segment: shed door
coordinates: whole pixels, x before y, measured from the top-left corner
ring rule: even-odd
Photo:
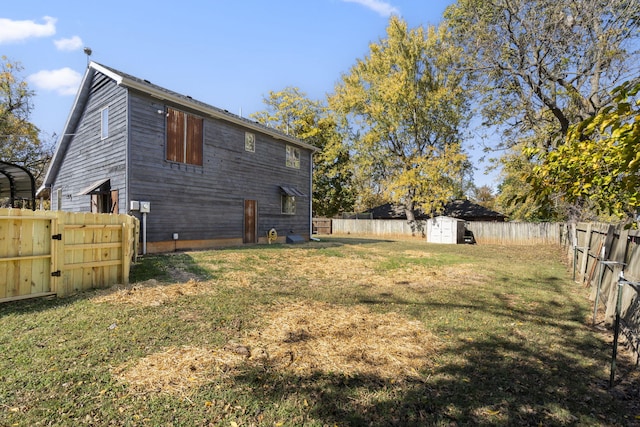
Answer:
[[[244,200],[244,230],[243,243],[257,243],[257,200]]]

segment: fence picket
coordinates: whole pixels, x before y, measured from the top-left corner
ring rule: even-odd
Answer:
[[[21,299],[28,297],[55,294],[62,296],[78,291],[121,283],[128,283],[130,260],[137,247],[135,239],[139,234],[137,218],[126,215],[122,215],[19,210],[15,209],[0,209],[0,302]],[[53,235],[61,235],[61,240],[53,239]],[[59,271],[61,276],[51,275]]]

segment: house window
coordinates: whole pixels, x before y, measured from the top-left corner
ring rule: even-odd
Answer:
[[[245,132],[245,150],[249,152],[255,152],[255,136],[254,134],[249,132]]]
[[[202,166],[203,162],[203,119],[187,113],[170,108],[167,109],[167,124],[166,159],[170,161],[195,165]]]
[[[57,188],[55,192],[56,196],[57,208],[57,210],[62,210],[62,198],[63,200],[62,194],[62,190],[61,188]]]
[[[296,211],[295,196],[288,195],[286,194],[282,194],[281,197],[281,210],[282,214],[287,214],[292,215],[296,213]]]
[[[109,107],[106,107],[101,110],[101,139],[103,140],[109,137]]]
[[[300,153],[299,148],[287,145],[286,148],[286,165],[287,167],[299,169],[300,167]]]

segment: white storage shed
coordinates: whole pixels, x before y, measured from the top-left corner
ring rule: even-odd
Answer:
[[[434,218],[427,220],[427,242],[432,243],[459,244],[464,243],[465,221],[456,218],[444,216],[439,216]]]

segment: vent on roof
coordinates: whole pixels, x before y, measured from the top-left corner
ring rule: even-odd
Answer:
[[[149,84],[151,84],[151,82],[149,80],[145,79],[143,81]]]

